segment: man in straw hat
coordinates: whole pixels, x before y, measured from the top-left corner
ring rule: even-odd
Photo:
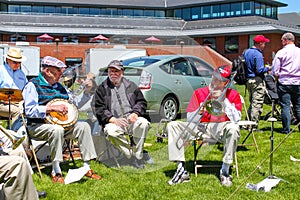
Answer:
[[[26,58],[22,53],[20,48],[10,47],[7,53],[4,57],[5,61],[3,65],[0,65],[0,88],[6,88],[22,90],[27,82],[27,79],[25,74],[21,69],[20,67],[22,62],[23,62],[27,59]],[[0,98],[0,116],[5,117],[9,117],[9,102],[6,100],[1,100]],[[19,110],[20,110],[18,106],[19,102],[13,102],[10,106],[10,110],[12,121],[12,123],[16,120],[19,115]]]

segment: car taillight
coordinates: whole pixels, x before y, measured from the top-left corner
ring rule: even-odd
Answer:
[[[149,90],[151,89],[152,75],[152,74],[143,70],[140,77],[139,84],[139,88],[145,90]]]

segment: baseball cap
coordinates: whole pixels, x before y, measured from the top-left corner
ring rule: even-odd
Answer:
[[[50,66],[60,68],[66,68],[67,66],[60,60],[56,58],[50,56],[46,56],[42,59],[41,64],[43,66]]]
[[[270,40],[262,35],[258,35],[256,36],[255,36],[253,40],[255,40],[253,41],[257,43],[268,42],[266,43],[270,42]]]
[[[122,61],[116,60],[111,61],[108,65],[108,68],[115,68],[119,70],[124,70],[123,64]]]
[[[215,69],[213,73],[214,77],[218,78],[219,80],[224,81],[224,82],[229,80],[231,75],[231,70],[229,66],[227,65],[222,65],[224,66],[220,66]]]

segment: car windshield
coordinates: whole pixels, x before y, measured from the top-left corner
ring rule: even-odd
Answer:
[[[124,60],[122,61],[124,66],[137,67],[145,67],[149,65],[157,62],[161,60],[156,58],[152,58],[138,57],[140,58],[135,58]]]

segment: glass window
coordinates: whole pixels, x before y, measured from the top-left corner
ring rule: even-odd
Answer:
[[[182,11],[183,19],[186,20],[191,20],[191,9],[189,8],[183,8]]]
[[[8,12],[20,12],[20,6],[18,5],[8,5]]]
[[[126,16],[133,16],[133,10],[131,9],[123,9],[123,15]]]
[[[220,5],[213,5],[212,8],[212,17],[215,18],[220,17]]]
[[[162,10],[155,10],[155,17],[165,17],[165,12]]]
[[[55,13],[55,7],[53,6],[44,6],[44,12],[47,13]]]
[[[100,15],[110,15],[110,11],[109,13],[107,8],[101,8],[100,11]]]
[[[44,7],[42,6],[32,6],[32,12],[35,13],[43,13],[44,11]]]
[[[58,13],[62,13],[62,8],[60,6],[56,6],[58,7],[55,7],[55,12]]]
[[[272,18],[277,19],[277,15],[278,9],[277,7],[272,7]]]
[[[69,7],[67,10],[67,14],[78,14],[78,8],[76,7]]]
[[[99,15],[100,11],[100,9],[98,8],[90,8],[90,14],[93,15]]]
[[[264,17],[266,14],[266,8],[265,4],[261,4],[261,13]]]
[[[255,11],[256,16],[257,15],[261,15],[262,11],[261,10],[261,4],[257,2],[255,2],[255,9],[254,7]]]
[[[216,37],[203,37],[203,44],[202,45],[208,46],[212,48],[212,49],[216,49]]]
[[[182,18],[181,9],[175,9],[174,12],[174,17],[177,18]]]
[[[22,41],[26,41],[26,36],[24,36],[17,34],[13,34],[15,35],[11,35],[10,40],[10,42]]]
[[[20,6],[21,12],[31,12],[31,6],[23,5]]]
[[[134,10],[134,16],[143,16],[143,10],[135,9]]]
[[[201,14],[200,10],[201,12],[200,7],[193,7],[191,10],[192,15],[192,19],[200,19]]]
[[[267,5],[266,4],[265,12],[265,16],[270,17],[272,17],[272,7]]]
[[[154,17],[154,10],[144,10],[144,16],[147,16]]]
[[[251,10],[251,2],[244,2],[243,5],[243,10],[242,14],[245,15],[251,14],[252,13]]]
[[[238,49],[239,45],[238,40],[238,36],[225,36],[225,53],[229,53],[227,54],[234,53],[238,53]]]
[[[233,3],[232,5],[231,3],[231,8],[232,14],[233,16],[237,16],[241,15],[242,11],[241,13],[242,9],[242,4],[240,3]]]
[[[220,16],[223,17],[230,16],[230,4],[224,4],[220,5]]]
[[[194,75],[205,77],[211,77],[213,72],[213,68],[212,68],[206,63],[202,60],[193,58],[188,59],[193,67],[190,69],[192,70]]]
[[[88,15],[89,13],[89,8],[79,8],[79,14]]]
[[[203,19],[208,18],[212,17],[211,16],[211,6],[203,6],[202,9],[202,17]]]
[[[78,37],[74,36],[64,36],[63,38],[63,42],[66,43],[78,43],[79,40]]]

